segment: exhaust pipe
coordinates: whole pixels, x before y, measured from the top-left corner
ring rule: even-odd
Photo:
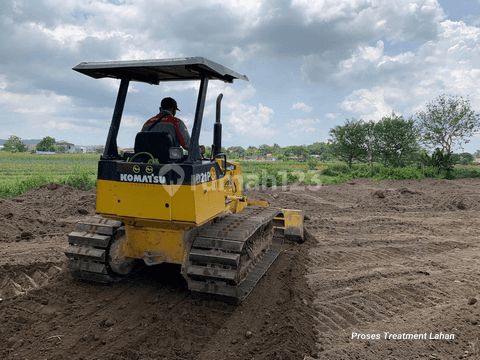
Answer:
[[[216,121],[214,124],[214,134],[213,139],[212,152],[213,156],[217,156],[216,155],[221,153],[222,152],[221,148],[222,136],[222,125],[220,121],[221,105],[221,101],[223,97],[222,93],[218,95],[216,102]]]

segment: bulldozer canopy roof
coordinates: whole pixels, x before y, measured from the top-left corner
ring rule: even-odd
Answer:
[[[107,78],[126,79],[158,85],[162,81],[176,81],[199,80],[206,75],[211,79],[217,79],[225,82],[232,83],[234,79],[240,79],[248,81],[247,77],[238,73],[219,64],[202,57],[190,57],[186,58],[162,59],[124,61],[82,62],[72,69],[94,78]]]

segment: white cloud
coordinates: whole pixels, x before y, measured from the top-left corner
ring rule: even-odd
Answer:
[[[223,93],[224,97],[224,101],[231,105],[227,106],[234,107],[236,103],[245,101],[252,98],[256,95],[257,91],[252,85],[247,83],[246,86],[244,83],[237,80],[236,84],[232,85],[218,81],[210,82],[208,87],[207,100],[216,100],[218,94]]]
[[[224,97],[222,101],[222,117],[225,124],[224,128],[231,133],[233,131],[238,135],[265,139],[269,139],[278,134],[277,126],[272,121],[274,114],[274,110],[267,106],[260,104],[254,105],[248,104],[256,93],[256,89],[250,84],[241,87],[240,90],[231,85],[216,81],[218,82],[210,82],[207,99],[211,104],[206,106],[205,115],[212,114],[215,110],[216,99],[219,93],[223,93]]]
[[[19,104],[24,104],[29,100],[30,96],[28,95],[16,93],[9,92],[1,89],[0,94],[0,103]]]
[[[377,87],[371,90],[363,89],[356,90],[349,95],[341,104],[342,109],[352,113],[358,114],[359,118],[367,121],[370,120],[379,121],[382,117],[391,113],[393,109],[386,101],[387,92],[394,91],[397,89]]]
[[[0,104],[3,104],[3,109],[14,113],[25,114],[53,114],[66,108],[67,107],[72,106],[72,98],[64,95],[59,95],[51,91],[39,91],[33,94],[26,94],[11,92],[7,90],[9,83],[5,80],[5,76],[3,76],[3,80],[0,76]]]
[[[56,112],[56,108],[51,106],[40,106],[42,107],[28,109],[26,108],[18,108],[14,110],[14,112],[24,114],[51,114]]]
[[[7,86],[6,77],[4,74],[0,74],[0,89],[4,90]]]
[[[13,125],[9,127],[4,127],[0,128],[0,138],[3,139],[8,139],[11,135],[18,134],[18,133]]]
[[[327,113],[325,116],[325,118],[330,119],[335,119],[341,114],[335,113]]]
[[[307,113],[311,112],[313,109],[313,107],[309,106],[302,102],[301,103],[297,103],[293,104],[291,109],[297,110],[301,110],[302,112]]]
[[[419,36],[419,30],[426,32],[433,31],[437,22],[444,18],[444,13],[436,0],[419,0],[414,4],[406,5],[404,0],[392,0],[388,1],[376,0],[354,0],[346,1],[326,0],[322,1],[302,0],[292,0],[292,7],[298,9],[302,12],[306,25],[315,22],[331,22],[337,29],[350,32],[355,31],[361,34],[370,32],[381,33],[386,37],[390,39],[404,40]]]
[[[171,51],[163,50],[159,50],[155,49],[155,50],[146,51],[137,48],[133,45],[129,45],[128,50],[123,54],[121,56],[119,60],[135,60],[156,59],[160,59],[171,58],[175,57],[175,52]]]
[[[305,138],[314,133],[318,131],[316,126],[321,123],[321,120],[313,118],[308,119],[296,119],[292,120],[286,125],[289,130],[289,136],[292,138],[298,138],[300,137]]]
[[[145,119],[139,116],[132,115],[128,114],[126,114],[122,116],[121,124],[121,128],[125,128],[123,127],[130,128],[126,131],[132,131],[129,129],[135,129],[139,132],[143,125],[148,119]]]
[[[173,92],[171,91],[180,92],[186,90],[193,90],[198,91],[199,87],[199,83],[198,81],[196,82],[190,81],[188,82],[165,82],[161,84],[162,90],[166,92]]]
[[[369,118],[377,120],[392,110],[402,111],[407,115],[412,115],[427,103],[443,93],[470,97],[473,107],[480,108],[480,45],[480,28],[469,26],[462,22],[453,22],[448,20],[439,24],[439,36],[437,41],[426,42],[416,53],[408,52],[391,57],[382,53],[367,61],[360,61],[360,56],[355,52],[347,62],[349,66],[343,66],[332,78],[341,83],[365,83],[365,75],[360,76],[357,74],[367,74],[371,79],[373,86],[369,88],[362,88],[355,90],[347,96],[341,104],[342,108],[363,118]]]
[[[340,73],[345,72],[351,71],[353,68],[355,71],[362,70],[358,67],[366,67],[369,63],[376,62],[377,63],[383,52],[384,44],[381,40],[377,42],[376,47],[367,46],[363,46],[359,45],[353,55],[348,59],[344,60],[340,62],[339,67],[341,69]]]
[[[90,126],[83,125],[84,122],[81,122],[80,125],[74,123],[79,121],[75,119],[63,119],[60,121],[56,121],[52,120],[47,122],[43,126],[45,130],[52,131],[57,130],[61,132],[66,132],[69,134],[75,132],[85,133],[92,132],[96,129]]]
[[[252,44],[246,46],[242,48],[237,46],[236,45],[228,55],[229,57],[234,59],[239,62],[244,62],[248,60],[252,57],[257,53],[261,51],[261,46],[257,44]]]
[[[319,31],[317,42],[320,46],[307,53],[303,54],[304,62],[302,69],[302,74],[307,81],[315,82],[338,81],[338,79],[332,78],[331,74],[336,74],[342,70],[348,70],[352,63],[361,64],[366,67],[371,62],[378,58],[383,50],[384,40],[391,44],[408,41],[433,41],[437,38],[438,30],[438,24],[445,16],[440,6],[436,0],[424,0],[416,1],[414,5],[406,6],[405,0],[380,1],[382,0],[323,1],[293,0],[292,7],[300,11],[303,15],[306,26]],[[376,42],[376,46],[371,45]]]
[[[43,124],[44,129],[46,129],[48,131],[54,130],[56,127],[56,122],[52,120],[49,121]]]
[[[256,106],[250,106],[242,103],[238,103],[227,118],[227,122],[231,125],[237,134],[242,135],[246,135],[257,138],[265,139],[269,139],[278,134],[278,131],[275,124],[270,123],[275,112],[270,108],[259,104]]]
[[[69,47],[76,48],[78,43],[89,37],[101,40],[107,40],[111,38],[119,38],[127,41],[133,37],[124,32],[115,30],[111,31],[96,31],[83,28],[85,27],[67,24],[58,26],[53,29],[45,28],[43,24],[39,23],[32,23],[28,24],[34,29],[38,29],[39,30],[53,40],[57,41],[63,45],[67,45]]]
[[[480,26],[480,17],[474,15],[468,14],[470,15],[464,16],[462,20],[470,25],[477,26],[477,27]]]

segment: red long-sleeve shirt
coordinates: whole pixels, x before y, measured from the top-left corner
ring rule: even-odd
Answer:
[[[160,112],[160,113],[146,121],[142,128],[142,131],[150,130],[149,127],[154,123],[161,117],[164,116],[156,126],[151,130],[155,131],[155,128],[160,124],[164,124],[168,123],[173,125],[178,139],[182,147],[188,150],[189,145],[190,141],[190,136],[186,126],[182,120],[173,116],[168,112]]]

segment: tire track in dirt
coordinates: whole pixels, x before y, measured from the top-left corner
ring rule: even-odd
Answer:
[[[27,294],[31,290],[37,289],[47,284],[58,274],[62,271],[63,262],[47,263],[37,263],[33,265],[21,266],[13,266],[3,267],[0,272],[6,274],[2,277],[0,277],[0,297],[3,300],[9,299],[14,297]]]
[[[411,244],[400,242],[391,241],[396,244],[391,244],[383,246],[369,247],[364,247],[358,244],[356,249],[345,249],[345,245],[337,244],[337,246],[327,246],[311,250],[309,254],[310,258],[311,266],[316,269],[325,266],[335,266],[347,262],[350,264],[369,262],[378,262],[401,259],[408,260],[420,254],[426,255],[450,251],[454,249],[465,249],[471,247],[471,245],[456,241],[434,242],[427,245],[420,245],[418,240],[413,240]],[[337,250],[336,247],[340,247],[344,250]],[[393,246],[397,244],[400,246]]]
[[[433,179],[376,182],[365,179],[353,179],[350,184],[329,185],[321,188],[315,195],[320,198],[313,202],[300,193],[295,196],[295,206],[303,208],[308,216],[306,227],[316,239],[310,249],[307,264],[309,285],[315,293],[316,317],[315,324],[318,331],[319,359],[359,359],[462,358],[468,354],[480,354],[475,349],[477,326],[480,322],[480,307],[467,305],[468,300],[479,295],[480,251],[478,245],[480,198],[480,179],[470,179],[452,181]],[[456,333],[456,340],[415,342],[409,341],[352,341],[351,335],[353,331],[366,334],[387,332],[406,333],[442,332]],[[274,202],[283,197],[265,193],[263,199]],[[383,197],[377,196],[379,190]],[[287,199],[294,200],[290,194]]]
[[[429,280],[421,280],[428,275],[417,275],[413,286],[410,282],[401,281],[394,286],[390,285],[395,278],[400,279],[412,274],[399,272],[394,274],[386,274],[382,276],[381,280],[373,281],[363,278],[363,282],[359,282],[352,278],[340,285],[338,282],[329,288],[324,287],[320,289],[313,287],[322,294],[321,298],[316,300],[315,304],[322,310],[323,317],[331,318],[338,327],[345,330],[359,323],[365,324],[401,314],[407,312],[415,311],[422,308],[436,306],[442,303],[447,303],[454,295],[449,295],[429,284]],[[365,282],[375,286],[378,290],[366,293],[361,289],[365,287]],[[340,318],[341,322],[334,320]]]

